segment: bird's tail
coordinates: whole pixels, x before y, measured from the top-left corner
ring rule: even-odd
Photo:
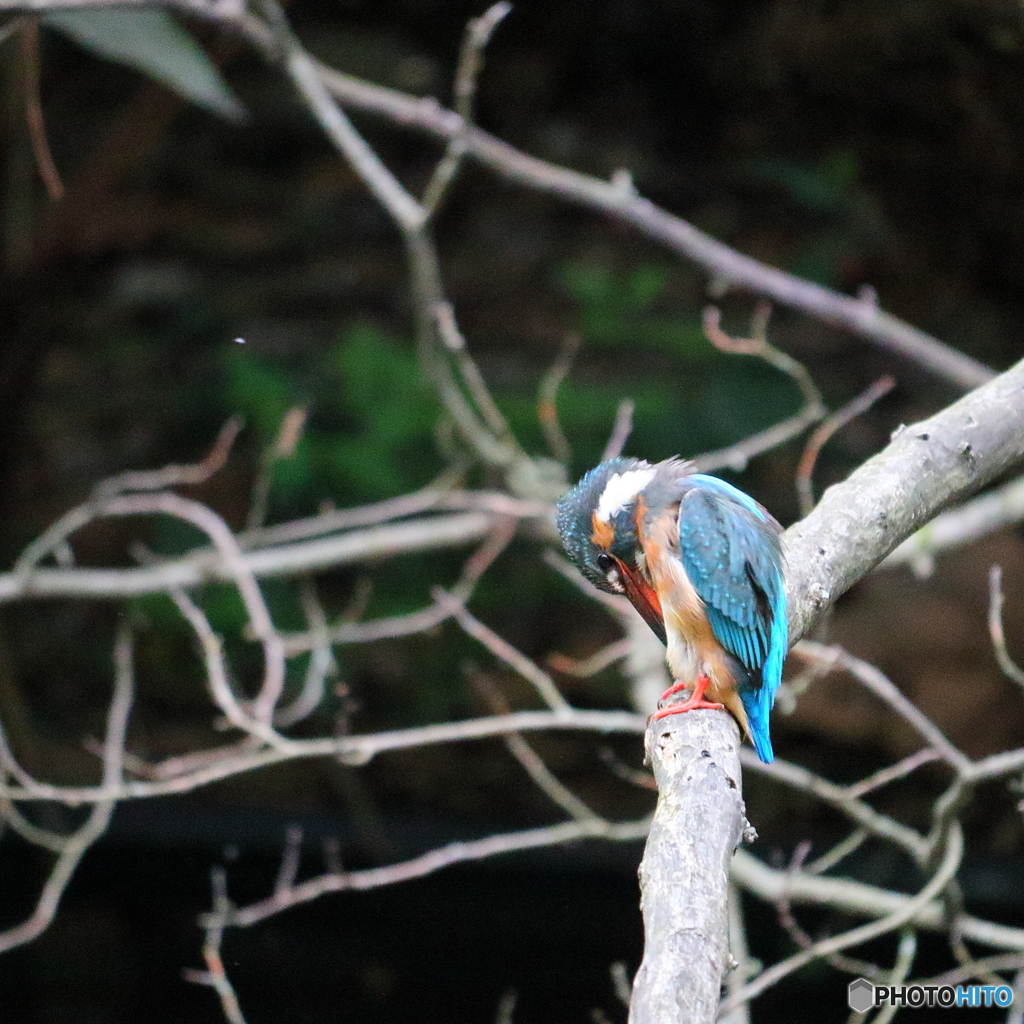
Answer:
[[[750,735],[757,753],[762,762],[770,763],[775,759],[769,731],[770,695],[765,695],[762,690],[744,696],[744,705],[747,712]],[[762,700],[762,696],[768,696],[768,701]]]
[[[746,716],[745,729],[754,746],[759,758],[766,763],[771,763],[774,757],[769,728],[770,713],[774,702],[774,690],[764,684],[757,674],[751,672],[736,659],[730,659],[730,663],[736,683],[736,688]]]

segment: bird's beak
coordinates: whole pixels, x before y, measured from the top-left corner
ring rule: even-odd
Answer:
[[[657,593],[637,569],[628,567],[619,561],[620,576],[627,597],[664,645],[667,641],[662,610]]]

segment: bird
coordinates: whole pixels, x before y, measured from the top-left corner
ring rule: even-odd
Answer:
[[[585,578],[604,592],[625,595],[666,646],[666,659],[675,684],[664,692],[652,719],[700,708],[726,708],[734,715],[762,761],[770,764],[774,757],[768,724],[788,646],[788,626],[780,524],[754,499],[724,480],[695,471],[694,464],[676,457],[656,463],[620,456],[602,463],[587,473],[557,504],[556,523],[567,554]],[[684,702],[661,706],[682,690],[693,690]]]

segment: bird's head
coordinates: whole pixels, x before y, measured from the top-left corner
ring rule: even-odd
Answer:
[[[660,512],[648,500],[667,505],[666,473],[676,480],[683,465],[675,460],[654,466],[643,460],[619,457],[605,462],[588,472],[557,505],[557,524],[567,553],[585,577],[602,591],[625,595],[664,643],[665,631],[661,606],[647,570],[646,559],[640,537],[643,524],[651,515]]]

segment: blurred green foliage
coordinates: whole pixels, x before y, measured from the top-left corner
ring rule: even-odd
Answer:
[[[224,361],[230,410],[243,413],[265,448],[270,448],[288,410],[299,405],[309,407],[310,419],[292,455],[274,462],[271,492],[272,507],[287,514],[309,514],[326,495],[344,505],[384,499],[421,486],[443,466],[433,443],[433,427],[438,415],[437,399],[423,380],[413,349],[372,324],[351,325],[325,356],[303,371],[261,356],[241,345],[226,352]]]
[[[222,352],[226,414],[243,413],[255,443],[253,472],[270,472],[270,522],[314,514],[325,499],[344,507],[394,497],[423,486],[445,466],[435,444],[435,425],[441,412],[435,392],[425,383],[413,344],[369,323],[349,325],[326,353],[302,356],[266,354],[250,346],[229,346]],[[669,266],[644,265],[620,271],[602,264],[578,262],[561,266],[556,283],[574,302],[584,348],[576,367],[559,389],[557,403],[561,424],[575,451],[571,473],[584,471],[598,461],[620,401],[627,396],[636,404],[628,451],[654,460],[676,453],[686,456],[730,443],[792,412],[798,400],[795,388],[759,360],[723,354],[708,343],[695,315],[680,315]],[[381,669],[378,645],[341,647],[337,653],[344,677],[354,680],[369,709],[386,693],[388,721],[458,715],[476,700],[465,684],[462,666],[467,660],[491,661],[472,641],[446,624],[447,641],[415,657],[422,637],[388,645],[387,668]],[[518,541],[486,577],[473,599],[473,609],[486,622],[499,615],[512,641],[538,645],[530,653],[541,657],[547,645],[544,608],[571,608],[581,597],[522,550],[527,541]],[[404,614],[430,604],[430,587],[452,585],[467,552],[430,552],[322,574],[319,587],[331,619],[343,611],[360,574],[373,580],[367,618]],[[213,628],[226,639],[228,656],[238,679],[259,679],[263,667],[258,645],[242,639],[247,615],[235,588],[227,585],[207,585],[200,599]],[[544,452],[533,389],[509,390],[495,396],[516,435],[530,452]],[[304,628],[298,581],[269,581],[263,589],[274,620],[283,631]],[[138,603],[150,622],[190,643],[187,627],[168,598],[152,597]],[[188,525],[167,518],[153,525],[159,551],[181,552],[203,541]],[[288,455],[272,456],[283,419],[296,406],[309,410],[304,433]],[[289,668],[289,693],[301,685],[307,659],[294,659]],[[599,685],[590,693],[614,701]],[[487,377],[487,347],[479,357]],[[201,683],[201,666],[195,658],[194,676]],[[397,670],[402,659],[411,659],[409,669]],[[330,714],[330,699],[320,713]]]
[[[687,457],[730,444],[794,412],[800,399],[795,385],[758,359],[721,353],[708,342],[696,314],[681,315],[670,293],[670,271],[664,266],[640,266],[618,272],[604,265],[576,263],[561,267],[559,281],[577,304],[579,327],[585,346],[601,349],[601,376],[574,374],[562,385],[558,405],[563,427],[579,453],[579,470],[587,469],[599,458],[620,400],[627,396],[635,402],[633,429],[627,451],[656,460],[676,454]]]
[[[575,262],[563,264],[559,269],[559,283],[577,303],[581,333],[586,344],[606,348],[623,345],[665,350],[691,358],[703,358],[709,348],[697,321],[661,310],[657,302],[664,297],[669,280],[669,268],[659,265],[643,265],[619,272],[605,264]]]
[[[768,155],[746,160],[741,164],[746,174],[780,192],[803,226],[799,239],[783,265],[792,273],[828,287],[842,289],[846,275],[845,268],[881,249],[888,233],[884,217],[861,182],[862,172],[857,154],[847,148],[828,152],[815,164],[806,164],[784,156]]]

